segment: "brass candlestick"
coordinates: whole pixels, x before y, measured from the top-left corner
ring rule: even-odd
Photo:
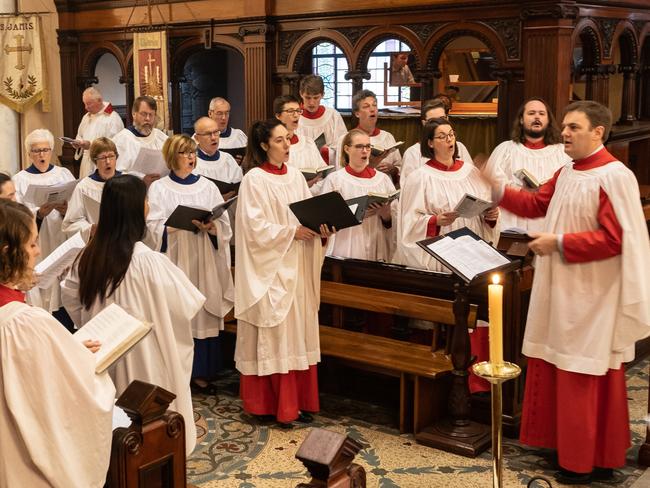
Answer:
[[[502,383],[515,378],[520,375],[521,371],[520,367],[515,364],[509,362],[495,363],[485,361],[473,365],[472,369],[475,374],[491,383],[492,438],[492,460],[493,488],[503,488],[502,456]]]

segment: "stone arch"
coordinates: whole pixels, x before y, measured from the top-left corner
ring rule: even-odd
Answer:
[[[386,26],[379,28],[371,29],[360,38],[358,44],[359,46],[354,65],[356,70],[365,71],[371,54],[378,45],[387,40],[396,39],[410,46],[411,52],[415,59],[415,65],[412,69],[420,69],[423,65],[424,56],[423,55],[423,47],[417,36],[409,29],[399,26]]]
[[[332,30],[325,29],[307,32],[299,37],[289,53],[286,64],[290,67],[292,72],[299,72],[305,61],[306,56],[310,56],[313,47],[322,42],[332,43],[343,52],[347,60],[349,68],[352,66],[352,46],[347,38],[339,32]],[[284,49],[281,41],[278,49]]]
[[[620,49],[621,65],[630,66],[636,64],[639,58],[639,43],[633,27],[628,21],[621,21],[616,27],[613,37],[612,45],[610,51],[610,56],[611,58],[616,47]]]
[[[98,44],[93,44],[91,48],[87,51],[84,54],[81,65],[81,77],[86,79],[94,76],[96,66],[99,59],[105,54],[111,54],[116,58],[122,72],[122,76],[126,76],[128,67],[125,57],[121,49],[115,44],[111,42],[105,41]]]
[[[597,25],[590,19],[582,19],[575,28],[572,37],[572,46],[575,46],[577,39],[581,40],[583,48],[583,58],[585,66],[596,66],[601,63],[603,56],[602,45],[602,41],[599,35],[599,31]]]

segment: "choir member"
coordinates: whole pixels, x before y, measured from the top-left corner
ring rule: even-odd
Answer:
[[[429,159],[422,156],[419,141],[405,150],[402,159],[402,165],[400,169],[400,187],[404,186],[406,179],[413,171],[426,163]],[[447,106],[443,100],[439,99],[433,99],[425,104],[421,111],[421,118],[422,128],[429,121],[438,118],[443,118],[448,119],[448,111]],[[474,164],[469,152],[464,144],[457,140],[456,142],[459,154],[459,158],[466,164]]]
[[[165,256],[152,250],[141,242],[146,230],[146,187],[140,179],[132,175],[121,175],[110,179],[105,184],[100,207],[100,217],[95,234],[62,284],[64,302],[76,325],[81,327],[111,303],[116,303],[132,316],[152,324],[153,330],[109,369],[119,396],[134,379],[157,385],[175,394],[176,398],[169,407],[184,417],[187,454],[191,453],[196,443],[196,435],[190,391],[190,378],[193,355],[191,320],[203,305],[205,298],[181,271]]]
[[[93,352],[102,346],[96,341],[89,341],[83,345],[75,340],[54,318],[41,308],[26,305],[23,290],[30,288],[34,283],[33,269],[40,251],[33,214],[23,205],[7,200],[0,200],[0,447],[0,487],[102,487],[108,470],[112,435],[112,412],[115,399],[115,388],[108,374],[96,374]]]
[[[16,201],[16,189],[14,184],[10,176],[4,173],[0,173],[0,199],[6,199]]]
[[[201,117],[194,123],[194,137],[198,144],[196,166],[193,173],[200,175],[227,183],[235,183],[240,182],[243,176],[242,169],[236,161],[233,156],[223,151],[219,151],[220,143],[220,132],[217,122],[208,117]],[[228,200],[237,194],[234,191],[223,194],[224,200]]]
[[[300,224],[287,206],[291,203],[312,197],[301,171],[286,164],[289,158],[290,138],[286,129],[278,119],[263,122],[257,122],[251,127],[245,163],[253,165],[242,181],[236,219],[237,223],[235,280],[237,284],[235,302],[235,315],[238,321],[235,355],[236,367],[241,372],[240,389],[244,410],[254,415],[273,415],[282,425],[289,426],[293,420],[310,421],[312,416],[306,412],[317,412],[319,407],[316,363],[320,361],[318,310],[320,299],[320,273],[325,251],[319,237],[332,235],[325,225],[321,227],[321,236]]]
[[[503,183],[523,188],[526,184],[514,174],[519,170],[525,169],[532,173],[536,179],[542,182],[550,179],[559,168],[570,162],[570,157],[565,153],[558,126],[552,111],[546,102],[540,98],[531,98],[520,106],[513,124],[511,139],[503,142],[496,147],[489,158],[485,170],[491,177],[499,180]],[[539,231],[544,228],[543,218],[530,219],[519,216],[503,209],[501,219],[501,228],[505,229],[514,227],[525,230]]]
[[[157,112],[157,103],[155,99],[149,96],[140,96],[135,99],[132,106],[132,113],[133,125],[123,129],[113,137],[119,156],[117,163],[117,169],[122,172],[128,172],[142,178],[147,187],[154,181],[161,176],[154,173],[145,175],[131,169],[139,153],[142,148],[160,150],[167,138],[166,134],[155,127]]]
[[[215,387],[210,382],[216,375],[220,366],[220,344],[218,340],[219,333],[224,327],[224,318],[234,305],[234,286],[231,272],[230,241],[232,234],[228,213],[224,212],[218,219],[206,223],[195,220],[196,232],[164,226],[166,221],[178,205],[202,208],[210,210],[224,201],[216,185],[206,178],[192,173],[196,165],[196,142],[186,135],[174,135],[165,142],[163,153],[171,174],[151,184],[148,194],[151,211],[148,217],[148,226],[156,248],[167,254],[173,263],[183,270],[192,283],[206,296],[206,302],[192,321],[192,332],[195,344],[194,365],[192,373],[192,386],[198,392],[212,394],[216,393]]]
[[[636,341],[650,335],[650,245],[635,175],[604,148],[612,123],[611,111],[597,102],[583,101],[570,104],[565,110],[562,133],[565,151],[573,162],[560,168],[537,193],[526,192],[497,180],[493,181],[496,195],[502,194],[500,206],[518,215],[533,218],[545,216],[543,232],[530,232],[535,238],[529,245],[537,256],[534,279],[522,351],[528,360],[520,439],[525,444],[557,450],[560,469],[557,480],[568,485],[612,478],[612,469],[625,465],[630,436],[624,368],[622,364],[634,358]]]
[[[299,94],[301,98],[303,111],[297,133],[299,137],[304,136],[318,143],[323,159],[329,164],[335,164],[335,153],[339,139],[347,133],[347,129],[340,113],[333,108],[321,105],[324,94],[324,86],[323,79],[317,75],[310,74],[301,79],[299,90]]]
[[[25,148],[32,165],[16,174],[13,179],[16,186],[16,193],[17,201],[25,204],[31,211],[36,213],[37,223],[40,230],[39,235],[39,243],[43,259],[65,241],[66,237],[62,230],[62,223],[68,209],[68,202],[47,203],[37,208],[34,203],[25,200],[25,193],[30,185],[54,185],[74,180],[73,175],[65,168],[51,164],[52,154],[54,147],[54,138],[51,132],[45,129],[38,129],[28,134],[25,140]],[[59,282],[48,289],[35,289],[29,295],[29,302],[34,305],[39,305],[51,312],[58,311],[61,306]]]
[[[76,148],[75,159],[77,160],[81,159],[79,177],[83,178],[91,174],[95,169],[92,158],[90,154],[90,148],[92,141],[100,137],[111,138],[125,128],[121,118],[109,102],[105,102],[100,91],[93,87],[89,87],[82,93],[82,101],[87,112],[83,117],[79,126],[75,142],[71,144]]]
[[[77,185],[70,200],[66,214],[62,224],[62,230],[69,237],[78,232],[87,232],[95,222],[93,222],[86,207],[84,196],[100,203],[103,189],[105,182],[114,176],[122,173],[116,170],[117,150],[114,142],[103,136],[93,141],[89,149],[89,157],[95,168],[94,172],[80,181]]]
[[[244,148],[247,144],[247,135],[240,129],[231,127],[229,123],[230,119],[231,107],[230,103],[225,99],[221,97],[215,97],[210,102],[208,116],[217,123],[220,134],[220,145],[222,149],[227,149]],[[237,156],[237,162],[241,164],[241,158]]]
[[[453,210],[466,193],[488,201],[491,196],[490,188],[481,177],[477,168],[459,159],[453,126],[447,119],[434,119],[425,125],[421,141],[421,154],[429,159],[426,164],[412,172],[401,191],[397,235],[398,245],[394,261],[399,263],[435,271],[447,271],[440,263],[416,245],[418,241],[461,228],[467,227],[488,242],[497,242],[499,234],[496,224],[499,209],[490,209],[482,215],[471,218],[461,217]]]
[[[375,94],[369,90],[361,90],[352,97],[352,106],[353,114],[357,117],[359,122],[357,128],[367,133],[370,137],[371,144],[375,147],[384,149],[393,146],[396,142],[392,134],[377,127],[378,116],[377,99]],[[370,166],[397,178],[401,159],[399,149],[394,149],[389,151],[384,151],[381,155],[375,156],[370,155]],[[341,138],[337,147],[337,155],[341,155]]]
[[[298,99],[291,95],[278,96],[274,101],[274,113],[276,118],[281,121],[287,130],[290,138],[291,145],[287,164],[298,169],[317,169],[325,164],[317,147],[313,140],[306,136],[299,136],[296,132],[299,125],[300,117],[303,112],[300,106]],[[318,194],[322,185],[322,177],[318,174],[316,177],[306,181],[311,190],[312,194]]]
[[[395,243],[394,222],[397,209],[397,200],[385,205],[373,204],[366,212],[361,225],[341,230],[333,237],[327,254],[343,257],[390,262],[394,251]],[[386,194],[396,191],[392,181],[386,174],[377,171],[369,166],[371,147],[369,136],[363,131],[355,128],[344,137],[340,164],[344,167],[325,178],[322,192],[338,191],[346,200],[373,193]]]

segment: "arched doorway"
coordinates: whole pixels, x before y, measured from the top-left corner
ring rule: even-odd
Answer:
[[[111,103],[114,109],[121,117],[125,126],[127,123],[127,115],[128,111],[125,86],[120,81],[122,74],[122,70],[116,57],[112,54],[107,52],[100,57],[97,62],[95,68],[95,73],[98,83],[94,85],[102,94],[104,100]]]

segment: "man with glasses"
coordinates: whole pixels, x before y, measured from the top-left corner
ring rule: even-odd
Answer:
[[[402,157],[402,165],[400,169],[400,187],[404,186],[407,177],[415,170],[426,163],[429,160],[421,155],[420,143],[418,142],[406,149]],[[428,121],[439,118],[448,119],[448,108],[444,101],[440,99],[432,99],[425,104],[421,111],[421,122],[423,127]],[[464,163],[473,165],[474,163],[470,154],[465,145],[461,142],[456,140],[458,151],[458,156]]]
[[[84,106],[87,112],[83,117],[79,126],[76,138],[76,142],[71,144],[76,148],[75,159],[77,160],[81,159],[79,174],[79,178],[83,178],[94,172],[94,165],[89,150],[92,141],[100,137],[106,137],[111,138],[121,131],[124,127],[122,120],[110,103],[104,101],[101,93],[95,87],[90,87],[85,90],[82,95]]]
[[[133,165],[142,149],[151,149],[160,151],[168,136],[163,132],[155,127],[156,122],[157,104],[154,98],[147,96],[141,96],[135,99],[132,108],[133,125],[124,129],[113,137],[119,155],[117,163],[117,169],[123,172],[130,173],[142,178],[147,187],[154,181],[160,178],[160,174],[154,173],[146,175],[132,170]]]
[[[227,100],[221,97],[216,97],[211,100],[209,107],[208,116],[217,123],[217,127],[220,132],[220,148],[225,152],[231,152],[240,165],[243,157],[243,152],[247,144],[247,136],[242,130],[234,128],[229,125],[229,121],[231,110],[231,105]]]
[[[303,111],[297,98],[291,95],[284,95],[276,98],[273,105],[275,117],[283,123],[287,130],[291,141],[288,164],[302,170],[315,170],[326,164],[313,140],[306,136],[296,134]],[[322,177],[317,173],[316,177],[308,179],[307,183],[313,195],[319,194],[319,190],[321,186]]]

